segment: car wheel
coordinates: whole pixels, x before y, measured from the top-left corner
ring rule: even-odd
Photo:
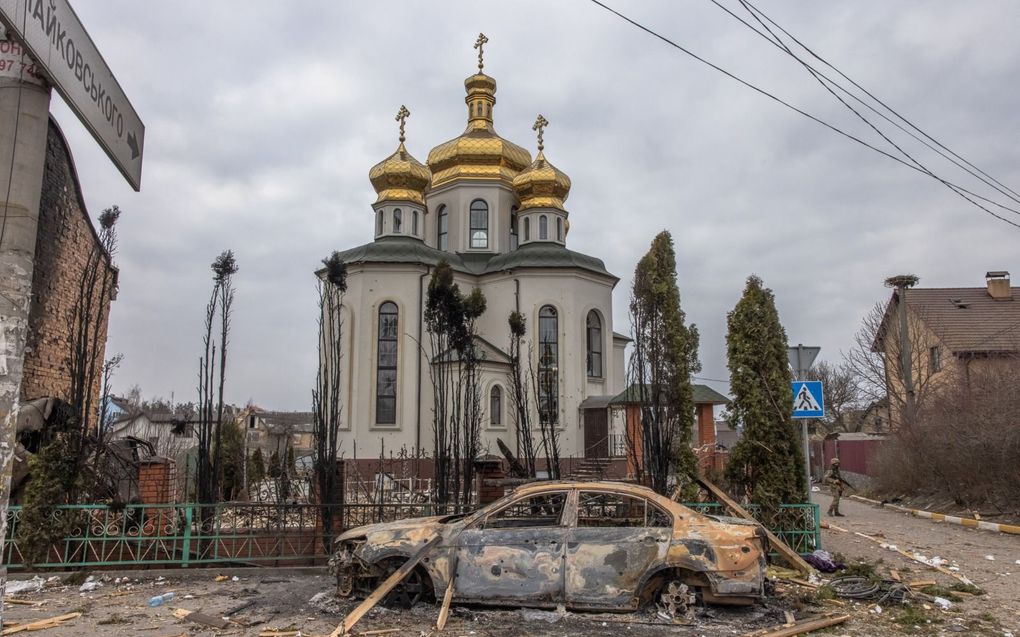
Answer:
[[[402,608],[409,609],[424,599],[429,591],[427,576],[422,569],[415,567],[403,581],[391,590],[382,603],[385,607],[394,608]],[[380,562],[380,568],[382,575],[374,585],[379,586],[390,575],[397,570],[406,562],[406,558],[400,557],[391,557]]]
[[[672,617],[683,617],[696,602],[696,590],[681,580],[672,578],[666,580],[660,589],[657,602],[660,610]]]

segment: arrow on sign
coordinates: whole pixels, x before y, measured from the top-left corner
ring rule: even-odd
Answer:
[[[128,132],[127,143],[131,150],[132,155],[131,159],[135,159],[140,155],[137,139],[133,131]]]

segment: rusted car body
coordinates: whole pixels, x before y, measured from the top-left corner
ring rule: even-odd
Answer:
[[[438,590],[440,597],[455,576],[454,600],[464,603],[551,607],[562,604],[571,609],[631,611],[652,600],[678,611],[697,598],[710,603],[748,603],[764,595],[767,539],[760,525],[743,520],[702,515],[646,488],[623,483],[554,481],[525,485],[495,503],[466,516],[420,518],[353,528],[339,537],[329,569],[337,576],[339,595],[366,594],[437,534],[442,539],[426,554],[398,592],[396,600],[409,605]]]

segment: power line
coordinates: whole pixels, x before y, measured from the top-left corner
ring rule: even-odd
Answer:
[[[1020,210],[1004,205],[944,179],[935,174],[917,159],[903,149],[865,117],[833,91],[830,84],[941,156],[1012,200],[1020,204],[1020,199],[1011,195],[969,168],[919,137],[875,108],[805,61],[791,50],[752,10],[751,6],[743,0],[738,0],[758,23],[767,31],[768,35],[759,30],[716,0],[708,0],[773,45],[786,53],[802,65],[827,91],[856,116],[915,165],[925,174],[938,181],[958,194],[960,191],[1003,209],[1020,215]]]
[[[698,61],[723,74],[737,82],[805,117],[843,136],[922,174],[927,174],[921,169],[819,118],[814,116],[765,90],[749,82],[696,54],[681,45],[606,5],[598,0],[590,1],[645,32],[679,50]],[[1000,215],[971,199],[961,192],[956,193],[986,213],[1010,225],[1020,229],[1020,224]],[[946,182],[947,186],[954,190],[954,186]]]
[[[1020,198],[1020,193],[1018,193],[953,151],[918,127],[887,104],[830,63],[804,44],[780,25],[775,22],[748,0],[740,0],[742,4],[748,6],[763,17],[767,21],[781,31],[812,56],[833,70],[861,91],[926,138],[976,171],[1015,196]]]

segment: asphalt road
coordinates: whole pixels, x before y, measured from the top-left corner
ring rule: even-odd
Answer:
[[[849,558],[861,558],[871,562],[882,559],[885,573],[889,568],[900,570],[908,580],[933,579],[946,586],[953,584],[955,580],[852,533],[856,532],[879,537],[885,542],[910,552],[916,551],[929,558],[937,556],[947,560],[978,587],[986,591],[986,595],[967,598],[956,607],[965,616],[981,617],[987,612],[995,617],[1001,630],[986,633],[1003,635],[1010,632],[1020,637],[1020,537],[937,522],[843,498],[840,508],[845,517],[829,517],[824,514],[832,499],[825,493],[812,493],[812,499],[822,507],[822,520],[846,529],[847,533],[823,529],[823,548],[831,552],[839,552]]]

